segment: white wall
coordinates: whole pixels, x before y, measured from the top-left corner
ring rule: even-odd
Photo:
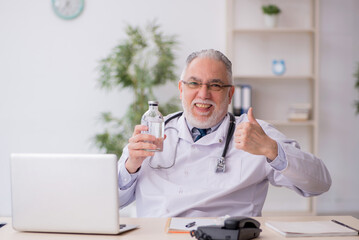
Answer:
[[[186,56],[192,51],[204,48],[215,48],[225,51],[225,8],[222,1],[214,0],[175,0],[171,1],[163,0],[85,0],[85,8],[83,14],[77,19],[70,21],[61,20],[54,13],[51,7],[51,1],[8,1],[0,0],[0,178],[0,215],[10,215],[10,197],[9,154],[13,152],[71,152],[76,153],[99,152],[92,144],[91,139],[102,127],[97,121],[100,112],[111,111],[121,117],[132,100],[132,95],[126,90],[109,94],[97,87],[96,80],[99,74],[96,70],[99,60],[105,57],[118,41],[124,38],[124,27],[126,23],[143,26],[149,21],[156,19],[166,34],[177,35],[180,43],[177,51],[179,75]],[[170,86],[160,89],[168,94],[168,89],[176,95],[177,91],[175,86]]]
[[[333,183],[329,192],[319,197],[317,206],[320,213],[331,212],[337,213],[354,212],[358,213],[356,216],[359,217],[359,148],[359,115],[355,116],[353,102],[359,99],[358,90],[353,89],[355,81],[353,75],[359,62],[359,1],[355,0],[322,0],[321,15],[321,57],[320,70],[321,80],[320,84],[319,135],[319,154],[321,158],[325,160],[332,175]]]
[[[177,53],[178,74],[186,56],[192,51],[207,48],[215,48],[225,51],[225,8],[223,0],[105,0],[101,1],[87,0],[84,12],[80,17],[72,21],[65,21],[58,18],[51,9],[51,1],[10,1],[0,0],[0,216],[11,215],[10,199],[9,154],[13,152],[99,152],[91,143],[91,137],[102,129],[97,120],[99,113],[108,110],[122,116],[132,99],[131,93],[125,90],[119,92],[109,93],[99,89],[96,84],[98,61],[107,55],[111,48],[124,37],[123,31],[125,23],[144,25],[148,21],[157,18],[165,33],[178,35],[180,43]],[[359,62],[359,18],[357,12],[359,8],[359,0],[322,0],[321,15],[321,59],[319,155],[327,164],[333,176],[333,186],[329,192],[318,198],[317,205],[319,213],[344,212],[359,212],[359,193],[356,186],[359,182],[359,116],[354,115],[353,101],[359,97],[353,87],[355,62]],[[161,88],[161,93],[170,91],[177,95],[174,85]]]

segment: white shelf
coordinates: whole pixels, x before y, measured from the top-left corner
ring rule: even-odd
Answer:
[[[315,122],[311,120],[303,121],[298,121],[280,120],[263,120],[275,126],[290,126],[294,127],[299,126],[308,126],[313,127],[315,126]]]
[[[313,34],[315,33],[315,29],[296,28],[243,28],[239,29],[235,29],[234,28],[233,33],[286,33],[293,34],[297,33],[300,34],[304,33],[309,34]]]
[[[232,77],[236,80],[254,80],[258,79],[265,80],[301,80],[299,79],[313,80],[315,77],[312,75],[291,75],[293,76],[287,75],[279,75],[281,76],[273,75],[236,75]]]
[[[261,0],[227,0],[226,18],[227,32],[227,55],[232,61],[234,84],[250,84],[252,88],[252,106],[256,117],[265,121],[280,129],[289,138],[297,139],[303,150],[316,154],[317,150],[318,128],[318,72],[319,66],[318,62],[319,50],[319,0],[276,0],[275,3],[282,11],[277,28],[264,28],[261,6],[265,3]],[[283,188],[271,187],[262,214],[290,209],[302,214],[315,214],[315,203],[312,198],[303,198]],[[291,121],[286,119],[290,106],[298,103],[309,103],[312,107],[309,121]],[[271,69],[273,60],[285,60],[286,72],[280,76],[273,75]],[[285,202],[285,206],[280,202]]]

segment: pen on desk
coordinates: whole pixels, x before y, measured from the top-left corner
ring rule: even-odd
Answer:
[[[0,223],[0,228],[6,225],[6,223]]]
[[[355,231],[358,232],[358,236],[359,234],[359,230],[349,226],[343,223],[333,219],[332,221],[335,223],[336,223],[342,226],[346,227]]]
[[[185,226],[186,228],[190,228],[194,226],[196,223],[197,222],[191,222],[186,225]]]

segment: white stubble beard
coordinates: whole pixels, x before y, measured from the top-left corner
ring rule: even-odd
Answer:
[[[209,100],[200,100],[196,99],[191,102],[190,104],[186,102],[184,97],[182,95],[182,106],[184,110],[184,114],[188,123],[194,127],[203,129],[206,128],[210,128],[214,126],[220,122],[228,111],[228,108],[229,100],[227,96],[224,101],[222,101],[218,107],[213,101]],[[213,109],[211,117],[210,115],[207,120],[203,121],[201,121],[198,119],[193,115],[191,110],[193,110],[195,103],[211,104]],[[202,114],[198,114],[204,116],[209,114],[210,112]]]

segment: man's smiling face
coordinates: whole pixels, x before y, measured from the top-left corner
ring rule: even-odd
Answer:
[[[210,90],[207,85],[203,85],[195,89],[189,87],[187,83],[211,84],[228,85],[227,73],[225,65],[220,61],[210,58],[195,58],[189,65],[182,80],[186,82],[186,84],[180,81],[179,83],[180,97],[182,101],[182,104],[187,121],[193,126],[199,128],[209,128],[214,126],[222,120],[226,114],[234,91],[234,87],[224,88],[219,91]]]

